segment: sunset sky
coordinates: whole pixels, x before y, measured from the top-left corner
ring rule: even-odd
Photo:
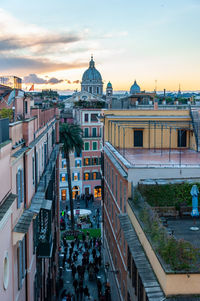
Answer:
[[[73,1],[65,0],[49,1],[43,0],[0,0],[0,75],[14,75],[24,78],[25,87],[29,88],[33,82],[37,90],[48,88],[60,90],[69,90],[80,89],[80,83],[83,73],[88,66],[91,54],[93,54],[97,69],[101,72],[104,83],[104,91],[108,80],[112,83],[114,90],[129,90],[132,83],[136,79],[141,88],[151,92],[155,87],[155,81],[157,81],[157,90],[177,90],[180,82],[181,90],[200,90],[200,41],[199,37],[200,27],[200,0],[194,0],[108,0],[95,1],[89,0],[79,0]]]

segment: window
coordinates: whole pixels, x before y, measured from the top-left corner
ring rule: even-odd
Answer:
[[[88,122],[88,114],[85,114],[84,117],[84,121],[87,122]]]
[[[75,158],[77,157],[81,157],[82,155],[81,151],[77,153],[75,150],[74,154]]]
[[[122,210],[122,182],[120,179],[120,210]]]
[[[177,137],[178,141],[177,145],[178,143],[178,147],[186,147],[187,145],[187,131],[183,129],[184,130],[178,130],[178,135]]]
[[[116,173],[115,180],[115,192],[116,202],[117,200],[118,186],[118,177]]]
[[[117,217],[117,213],[115,213],[115,232],[117,233],[118,228]]]
[[[84,164],[85,166],[90,165],[90,158],[84,158]]]
[[[97,122],[98,120],[98,114],[91,114],[91,122]]]
[[[112,193],[114,193],[114,172],[112,168]]]
[[[97,136],[97,129],[96,128],[92,128],[92,136],[95,137]]]
[[[75,167],[81,167],[81,161],[80,160],[76,160],[75,163]]]
[[[135,130],[134,133],[134,147],[143,147],[143,131],[141,130]]]
[[[95,172],[93,172],[93,180],[96,180],[97,178],[97,173]]]
[[[87,150],[85,151],[89,150],[89,142],[85,142],[84,145],[84,150]]]
[[[60,179],[61,182],[65,182],[66,180],[66,174],[64,173],[62,173]]]
[[[73,175],[73,180],[76,181],[80,180],[80,174],[76,172],[74,172]]]
[[[89,87],[89,93],[92,93],[92,87]]]
[[[66,168],[66,159],[62,159],[62,168]]]
[[[113,221],[113,203],[112,205],[112,223]]]
[[[97,87],[97,94],[99,94],[99,87]]]
[[[9,261],[8,252],[6,252],[6,256],[4,258],[3,274],[3,281],[4,289],[7,290],[9,282]]]
[[[90,180],[90,174],[91,173],[88,172],[84,173],[84,180]]]
[[[86,128],[84,130],[84,137],[89,137],[89,130],[90,129]]]
[[[98,165],[98,157],[94,157],[93,160],[93,165]]]
[[[33,186],[35,183],[35,160],[33,156],[32,158],[32,180]]]
[[[19,169],[16,175],[16,193],[18,197],[17,200],[17,208],[19,208],[22,201],[23,203],[24,201],[24,178],[23,169]]]
[[[102,194],[101,193],[101,188],[102,187],[99,186],[95,187],[94,192],[94,197],[97,198],[101,198]]]
[[[27,114],[28,110],[27,100],[26,102],[25,100],[25,114]]]
[[[64,190],[61,190],[61,198],[64,202],[66,199],[66,189],[62,189]]]
[[[97,142],[95,141],[96,142],[92,142],[93,148],[93,150],[97,150]]]
[[[22,286],[22,280],[25,276],[25,272],[26,268],[25,263],[26,262],[25,259],[25,238],[21,241],[19,241],[19,245],[17,251],[17,258],[18,274],[18,290],[20,290]]]
[[[126,213],[126,197],[127,199],[126,192],[126,186],[124,186],[124,213]]]

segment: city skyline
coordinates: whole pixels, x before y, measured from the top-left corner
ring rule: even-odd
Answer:
[[[59,0],[55,3],[45,1],[41,3],[37,0],[28,2],[21,0],[19,4],[12,0],[6,1],[1,1],[0,16],[1,31],[0,36],[0,75],[14,75],[24,78],[24,88],[29,88],[33,82],[36,89],[49,88],[60,90],[71,90],[80,89],[80,83],[83,73],[88,67],[91,54],[93,54],[96,65],[102,76],[104,83],[104,91],[108,80],[112,83],[114,90],[129,90],[135,79],[136,79],[142,90],[152,91],[157,86],[157,90],[178,90],[179,84],[181,85],[181,90],[199,90],[200,63],[198,59],[199,45],[198,35],[200,3],[195,0],[189,1],[168,1],[164,0],[135,2],[127,0],[123,2],[119,0],[103,1],[97,6],[90,0],[73,3]]]

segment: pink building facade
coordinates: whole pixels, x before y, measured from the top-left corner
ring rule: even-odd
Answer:
[[[25,99],[21,98],[21,102],[18,106],[23,119],[9,124],[7,119],[0,119],[0,182],[1,186],[0,193],[0,237],[1,241],[0,248],[0,300],[9,301],[31,301],[56,300],[56,283],[58,263],[57,257],[59,244],[59,174],[58,170],[59,164],[59,131],[58,110],[53,108],[46,110],[30,108],[29,99],[26,99],[27,105],[22,104]],[[15,114],[18,114],[17,108],[15,105]]]
[[[87,108],[88,109],[76,109],[74,113],[76,121],[80,124],[83,131],[84,148],[82,152],[82,193],[86,195],[89,194],[93,194],[94,198],[98,198],[101,199],[101,177],[100,173],[101,167],[101,148],[102,150],[101,135],[102,125],[98,118],[102,110],[95,109],[91,109]]]

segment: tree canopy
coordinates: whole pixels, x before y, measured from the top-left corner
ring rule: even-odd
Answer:
[[[60,125],[60,142],[63,143],[63,148],[64,152],[68,152],[69,153],[75,151],[78,153],[80,153],[83,147],[82,132],[82,130],[79,125],[63,123],[63,124]]]

